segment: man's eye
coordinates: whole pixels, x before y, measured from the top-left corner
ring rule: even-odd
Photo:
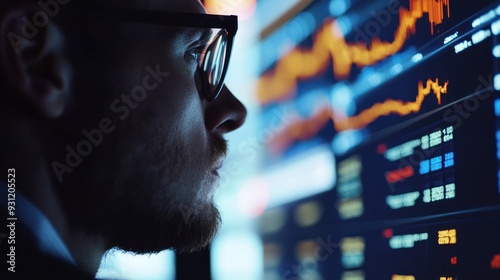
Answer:
[[[200,64],[203,57],[204,53],[206,49],[205,47],[197,47],[188,50],[187,55],[188,55],[193,59],[199,64]]]

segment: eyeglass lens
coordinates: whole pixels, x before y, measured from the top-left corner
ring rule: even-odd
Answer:
[[[218,94],[217,89],[221,83],[223,78],[223,73],[225,65],[227,62],[226,54],[227,52],[227,44],[228,36],[226,32],[223,30],[217,34],[212,42],[206,51],[203,63],[202,68],[208,80],[210,95],[213,96]]]

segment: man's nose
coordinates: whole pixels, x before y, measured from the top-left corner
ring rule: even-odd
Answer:
[[[243,125],[247,115],[247,111],[243,104],[238,100],[225,85],[216,99],[208,103],[205,112],[205,119],[207,128],[212,132],[222,134],[235,130]]]

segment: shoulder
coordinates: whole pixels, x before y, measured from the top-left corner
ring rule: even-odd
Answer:
[[[3,257],[2,258],[4,264],[0,269],[0,279],[56,279],[74,279],[78,280],[83,279],[96,279],[92,276],[86,274],[73,265],[67,262],[47,254],[40,250],[36,239],[28,228],[22,223],[18,221],[14,223],[15,227],[9,229],[8,238],[0,240],[0,244]],[[0,206],[0,210],[4,210],[3,207]]]
[[[3,269],[1,275],[2,275],[1,279],[55,279],[53,280],[62,279],[68,279],[83,280],[96,279],[92,276],[84,273],[76,267],[65,262],[43,254],[34,250],[26,250],[15,251],[15,258],[14,265],[9,265]]]

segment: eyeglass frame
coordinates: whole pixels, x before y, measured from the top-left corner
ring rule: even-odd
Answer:
[[[101,20],[122,21],[151,24],[186,27],[203,28],[213,28],[222,29],[214,37],[207,47],[208,50],[220,35],[222,31],[228,36],[225,57],[227,59],[223,69],[220,80],[214,91],[211,93],[209,79],[206,72],[201,68],[205,62],[206,56],[203,57],[201,62],[197,67],[197,72],[201,79],[202,86],[201,90],[206,101],[210,102],[216,99],[222,90],[230,59],[233,43],[238,27],[237,15],[222,15],[195,13],[180,12],[160,11],[133,9],[114,9],[90,7],[85,7],[83,14],[88,18]],[[76,16],[82,16],[82,11],[80,8]]]

